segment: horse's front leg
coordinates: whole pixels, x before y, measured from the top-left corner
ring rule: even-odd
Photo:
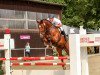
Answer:
[[[49,45],[46,45],[46,48],[49,48]]]
[[[45,38],[43,38],[44,46],[45,44],[46,48],[51,48],[52,46],[51,42]]]
[[[49,45],[47,41],[44,41],[44,46],[46,46],[46,48],[49,48]]]
[[[53,48],[52,45],[53,44],[48,43],[50,44],[46,44],[46,48]]]

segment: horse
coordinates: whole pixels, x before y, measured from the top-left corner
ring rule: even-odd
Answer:
[[[52,25],[52,23],[48,20],[46,19],[42,19],[44,20],[37,21],[39,30],[40,37],[43,41],[45,46],[46,44],[47,48],[49,46],[54,46],[56,49],[58,53],[58,56],[64,56],[62,54],[62,50],[66,50],[65,51],[69,56],[69,46],[68,39],[65,38],[64,35],[61,34],[61,32],[56,26]],[[65,62],[63,60],[60,61]],[[64,65],[63,67],[65,68]]]

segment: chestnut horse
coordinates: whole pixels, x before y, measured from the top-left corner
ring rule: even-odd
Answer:
[[[53,25],[52,24],[49,20],[44,19],[40,21],[37,21],[40,35],[40,39],[41,37],[44,43],[44,45],[49,46],[47,45],[52,46],[54,46],[55,47],[57,51],[59,56],[62,56],[62,50],[66,50],[65,51],[69,56],[69,46],[67,38],[64,37],[64,35],[62,35],[58,28]],[[63,63],[63,60],[62,61]]]

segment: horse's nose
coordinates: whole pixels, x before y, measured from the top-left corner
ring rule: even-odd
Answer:
[[[43,38],[43,36],[44,35],[40,34],[40,37]]]

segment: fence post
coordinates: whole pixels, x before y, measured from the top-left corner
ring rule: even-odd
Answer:
[[[24,51],[24,58],[26,56],[25,53],[25,48]]]
[[[89,75],[88,60],[87,47],[88,46],[84,47],[81,47],[81,59],[82,71],[82,75]],[[83,29],[83,26],[80,26],[80,35],[84,35],[85,34],[86,36],[86,29]]]
[[[46,55],[47,48],[45,48],[45,49],[45,57],[47,54]]]
[[[4,48],[8,50],[5,50],[5,57],[6,59],[10,59],[11,55],[10,42],[11,35],[9,34],[4,34]],[[5,67],[6,75],[11,75],[10,60],[6,60],[5,63]]]
[[[81,71],[81,65],[80,52],[80,35],[78,34],[70,34],[69,37],[69,43],[70,57],[70,75],[81,75],[82,74]]]

